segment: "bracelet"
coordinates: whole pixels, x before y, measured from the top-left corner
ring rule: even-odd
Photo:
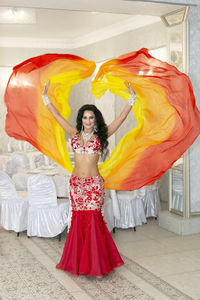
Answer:
[[[128,102],[129,105],[132,106],[134,105],[136,97],[136,94],[131,94],[129,99]]]
[[[45,106],[46,106],[51,103],[51,102],[47,94],[42,94],[42,98]]]

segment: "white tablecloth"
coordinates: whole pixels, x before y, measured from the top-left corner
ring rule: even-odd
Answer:
[[[43,166],[52,164],[52,160],[51,160],[47,157],[38,151],[32,151],[30,152],[18,152],[4,153],[0,155],[0,168],[12,177],[15,173],[21,172],[26,170],[27,169],[34,169]]]
[[[57,197],[68,197],[67,180],[70,176],[70,174],[66,170],[65,174],[52,167],[42,167],[44,168],[40,168],[33,170],[27,170],[26,172],[14,174],[12,178],[16,188],[16,190],[21,191],[26,191],[27,189],[27,185],[28,177],[34,174],[44,174],[48,176],[51,176],[55,184],[57,192]]]

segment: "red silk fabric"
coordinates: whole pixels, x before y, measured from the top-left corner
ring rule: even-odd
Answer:
[[[171,167],[176,160],[190,147],[200,133],[200,113],[195,103],[195,99],[190,80],[188,76],[173,66],[154,58],[149,54],[147,49],[141,49],[141,50],[123,55],[116,59],[111,60],[102,65],[92,83],[92,91],[95,96],[99,98],[104,94],[107,89],[128,101],[129,95],[124,85],[125,81],[130,82],[135,90],[137,95],[136,102],[133,109],[138,125],[135,129],[130,123],[130,130],[122,139],[112,153],[111,157],[99,167],[105,182],[105,187],[120,190],[130,190],[137,189],[145,185],[150,185],[160,178],[167,169]]]
[[[135,128],[130,123],[130,130],[122,139],[113,151],[109,159],[99,166],[99,170],[105,181],[105,188],[120,190],[130,190],[137,189],[145,185],[152,184],[163,175],[166,170],[190,147],[200,133],[200,113],[196,106],[191,83],[187,75],[179,71],[174,67],[151,56],[146,48],[141,50],[123,55],[102,65],[92,84],[92,93],[99,99],[107,89],[128,101],[129,95],[124,85],[124,81],[130,82],[137,93],[136,102],[133,111],[138,124]],[[48,54],[29,59],[15,67],[8,83],[5,94],[5,101],[7,108],[6,131],[9,136],[30,142],[35,147],[72,173],[73,169],[67,149],[64,131],[56,121],[44,105],[41,97],[43,88],[45,82],[51,81],[48,93],[53,103],[66,120],[70,114],[70,109],[68,102],[71,87],[92,74],[95,68],[95,63],[73,55],[61,54]]]

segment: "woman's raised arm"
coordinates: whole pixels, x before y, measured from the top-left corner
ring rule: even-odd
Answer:
[[[49,111],[50,111],[53,116],[64,130],[65,132],[71,136],[73,136],[76,134],[77,130],[74,126],[71,125],[68,121],[64,119],[56,108],[51,102],[47,94],[50,82],[50,80],[47,85],[45,83],[42,95],[42,97],[45,107],[46,105]]]
[[[126,118],[131,110],[132,110],[132,105],[133,107],[136,98],[136,94],[132,87],[130,83],[127,86],[126,82],[125,85],[130,94],[130,97],[127,104],[125,106],[120,115],[109,125],[108,126],[108,137],[115,133],[117,130],[119,128]]]

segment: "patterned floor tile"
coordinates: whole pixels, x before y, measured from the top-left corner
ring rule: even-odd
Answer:
[[[21,233],[18,238],[15,233],[6,231],[0,228],[0,300],[31,300],[35,299],[40,300],[80,300],[81,292],[71,290],[58,279],[58,270],[52,270],[54,266],[59,262],[67,236],[67,232],[65,230],[60,243],[56,237],[51,239],[43,238],[35,238],[27,239],[26,233]],[[90,277],[80,276],[75,276],[68,274],[66,278],[70,278],[71,282],[76,284],[83,293],[83,299],[108,300],[128,300],[132,299],[147,300],[153,300],[152,296],[142,289],[142,284],[137,285],[137,281],[130,280],[123,274],[123,270],[119,272],[117,270],[99,279]],[[170,299],[179,300],[190,300],[191,298],[140,265],[133,260],[129,259],[125,256],[122,256],[125,263],[124,269],[133,274],[132,278],[136,277],[152,286],[157,291]],[[44,261],[51,262],[51,268],[47,268]],[[28,243],[33,246],[32,250],[28,247]],[[157,226],[152,222],[151,226]]]

